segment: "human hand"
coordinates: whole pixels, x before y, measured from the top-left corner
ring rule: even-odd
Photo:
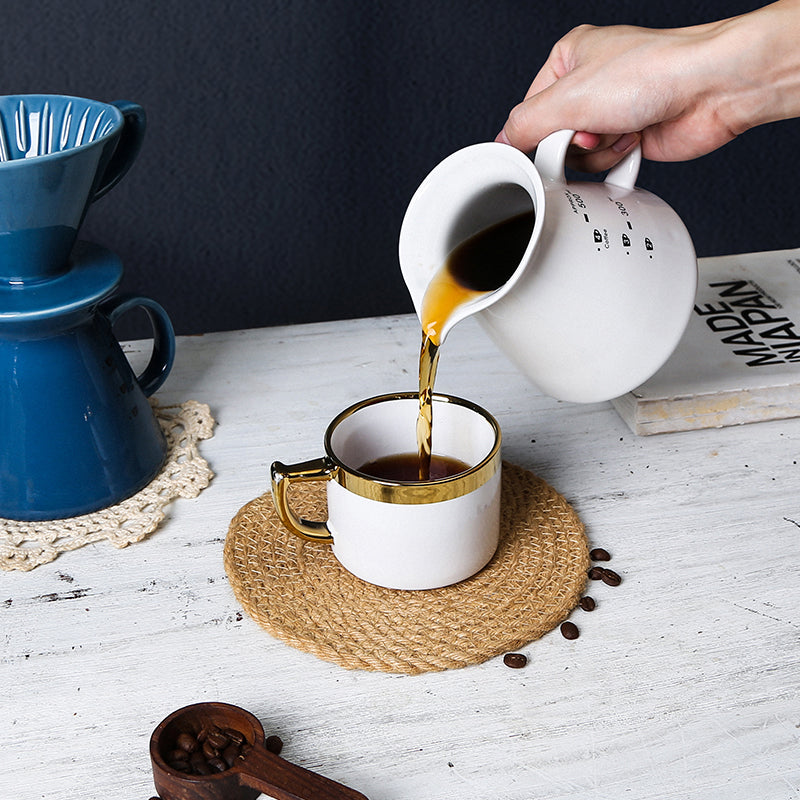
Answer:
[[[581,26],[568,33],[555,47],[528,90],[524,101],[514,108],[497,139],[529,152],[548,134],[560,129],[577,130],[568,158],[570,166],[585,171],[602,171],[615,165],[640,140],[644,158],[663,161],[687,160],[709,153],[757,123],[800,114],[797,86],[800,76],[798,58],[787,53],[781,67],[788,76],[781,81],[775,73],[776,49],[796,48],[785,34],[790,19],[797,26],[800,9],[798,0],[783,0],[757,12],[701,26],[664,30],[621,26],[605,27]]]

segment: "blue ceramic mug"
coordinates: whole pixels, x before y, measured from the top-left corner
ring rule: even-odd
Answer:
[[[140,149],[146,125],[145,111],[137,104],[121,101],[109,104],[82,98],[54,95],[0,95],[0,282],[15,284],[50,279],[66,270],[69,256],[90,203],[108,192],[128,171]]]
[[[162,306],[146,297],[112,296],[122,274],[122,263],[113,253],[88,242],[78,242],[70,259],[70,268],[63,276],[31,286],[0,286],[0,517],[34,521],[71,517],[114,505],[145,487],[159,472],[167,456],[167,443],[147,399],[165,381],[174,360],[175,343],[172,325]],[[153,327],[153,350],[148,364],[139,375],[135,375],[112,330],[115,320],[136,307],[145,310]]]

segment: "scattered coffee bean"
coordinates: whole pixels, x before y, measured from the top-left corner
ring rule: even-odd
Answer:
[[[506,653],[503,659],[503,663],[508,667],[514,669],[519,669],[526,666],[528,659],[523,653]]]
[[[577,639],[580,635],[579,630],[575,624],[569,621],[567,621],[561,624],[560,629],[562,634],[566,639],[571,640]]]
[[[619,586],[621,582],[621,577],[617,573],[610,569],[604,569],[601,578],[602,581],[608,585],[614,587]]]
[[[268,751],[276,755],[279,755],[283,747],[282,739],[276,735],[269,735],[265,742],[265,746]]]
[[[590,596],[585,596],[580,599],[579,604],[582,610],[590,612],[596,608],[596,603],[594,599]]]
[[[602,567],[594,566],[588,570],[588,577],[592,580],[601,580],[603,575],[604,570]]]
[[[610,561],[611,557],[607,550],[603,548],[596,548],[590,551],[590,558],[594,561]]]

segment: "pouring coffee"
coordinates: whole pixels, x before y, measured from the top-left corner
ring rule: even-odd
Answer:
[[[448,157],[426,177],[410,201],[400,232],[399,252],[401,271],[423,326],[427,323],[426,297],[442,279],[442,268],[459,246],[472,239],[472,253],[481,253],[467,282],[450,270],[456,289],[444,282],[436,306],[447,310],[435,319],[435,346],[440,346],[454,325],[474,313],[497,345],[541,391],[557,399],[576,402],[597,402],[614,398],[640,385],[663,365],[679,341],[689,319],[697,285],[696,257],[689,233],[676,213],[655,195],[635,187],[642,151],[635,149],[599,183],[567,182],[564,171],[565,156],[573,131],[560,131],[541,141],[534,160],[514,148],[494,142],[469,146]],[[498,246],[498,237],[515,244]],[[508,238],[513,227],[517,238]]]
[[[419,373],[419,409],[417,422],[418,480],[428,480],[432,475],[435,458],[433,454],[433,414],[432,397],[443,331],[447,329],[451,317],[469,303],[497,289],[510,278],[519,263],[531,234],[535,218],[533,211],[504,220],[465,240],[454,249],[430,281],[423,297],[421,312],[422,334]]]

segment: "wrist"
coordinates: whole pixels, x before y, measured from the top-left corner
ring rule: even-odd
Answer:
[[[800,37],[800,0],[781,0],[775,3],[744,15],[724,20],[709,27],[711,33],[707,55],[714,70],[712,101],[720,118],[735,135],[763,123],[800,116],[800,48],[796,45]]]

